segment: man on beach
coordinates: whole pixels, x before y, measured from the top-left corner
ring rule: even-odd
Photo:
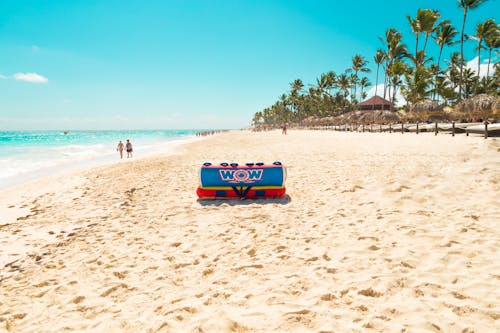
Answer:
[[[132,156],[132,154],[133,150],[132,145],[129,139],[128,138],[125,146],[127,153],[127,158],[131,158]]]
[[[287,134],[287,130],[288,124],[286,121],[284,124],[283,122],[282,129],[282,134],[286,135]]]
[[[120,140],[117,146],[117,151],[119,152],[120,158],[121,159],[123,158],[123,154],[124,146],[123,142]]]

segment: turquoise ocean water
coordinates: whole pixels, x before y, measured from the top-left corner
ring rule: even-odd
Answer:
[[[120,160],[116,148],[119,140],[125,141],[130,139],[134,147],[134,158],[157,152],[167,152],[177,144],[190,140],[194,140],[197,130],[128,130],[125,131],[0,131],[0,188],[6,186],[32,179],[61,170],[87,165],[98,165]]]

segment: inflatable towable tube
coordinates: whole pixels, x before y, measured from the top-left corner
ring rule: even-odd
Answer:
[[[243,166],[240,166],[236,163],[223,163],[216,165],[207,162],[201,167],[200,174],[200,185],[197,190],[198,197],[202,199],[266,198],[274,198],[283,196],[286,191],[284,184],[286,177],[286,168],[279,162],[275,162],[267,165],[263,163],[247,163]]]

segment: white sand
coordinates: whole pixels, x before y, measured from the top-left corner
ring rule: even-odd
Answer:
[[[424,134],[386,134],[292,131],[286,136],[276,133],[228,132],[180,147],[179,154],[118,163],[76,174],[44,179],[0,193],[0,331],[31,332],[87,331],[92,332],[377,332],[493,332],[498,330],[500,315],[500,230],[500,140],[476,137]],[[267,201],[197,201],[198,169],[203,162],[272,162],[278,159],[288,165],[287,198]]]

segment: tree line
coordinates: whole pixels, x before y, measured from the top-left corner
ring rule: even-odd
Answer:
[[[493,54],[499,54],[500,40],[500,28],[493,17],[477,24],[472,34],[467,34],[464,29],[468,13],[482,5],[486,0],[458,0],[458,8],[462,10],[463,17],[460,31],[448,19],[442,19],[438,10],[428,9],[419,9],[414,17],[407,15],[407,20],[415,39],[415,50],[410,50],[404,42],[401,32],[392,27],[386,30],[384,36],[378,37],[384,46],[377,50],[372,59],[376,67],[375,94],[384,98],[395,104],[398,90],[407,102],[403,107],[407,110],[420,101],[431,99],[445,105],[456,105],[460,100],[482,93],[500,96],[500,62],[492,63]],[[304,119],[311,116],[318,118],[337,116],[354,109],[358,103],[367,97],[367,89],[372,84],[364,74],[371,72],[367,58],[359,54],[354,54],[351,65],[341,73],[331,71],[322,74],[309,89],[305,90],[303,80],[297,79],[291,83],[289,92],[283,94],[273,105],[255,113],[252,122],[254,126],[265,125],[275,126],[287,122],[301,124]],[[466,41],[472,41],[478,58],[477,72],[468,67],[464,54],[464,45]],[[439,47],[437,57],[430,56],[426,51],[428,44],[431,40]],[[481,73],[481,54],[482,50],[487,50],[488,58],[486,73]],[[448,59],[442,59],[443,51],[447,47],[453,51]],[[378,90],[379,80],[383,85],[383,89]],[[459,44],[459,52],[455,49]]]

